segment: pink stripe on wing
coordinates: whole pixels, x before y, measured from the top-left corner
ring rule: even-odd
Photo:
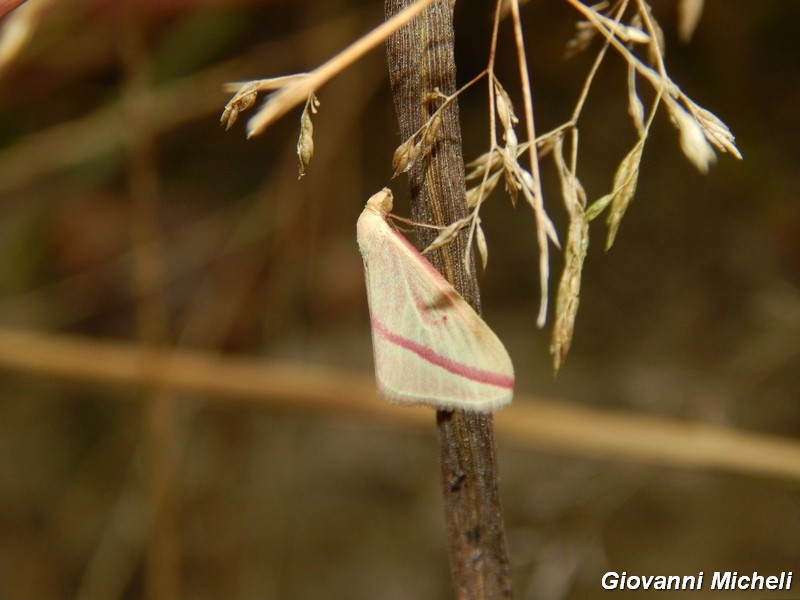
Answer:
[[[371,324],[373,329],[389,342],[415,353],[423,359],[452,373],[470,380],[503,388],[512,389],[514,385],[514,378],[473,367],[455,361],[446,357],[423,345],[388,330],[382,322],[375,318],[371,318]]]

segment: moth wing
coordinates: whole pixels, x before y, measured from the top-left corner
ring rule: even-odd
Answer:
[[[389,401],[402,404],[428,404],[441,409],[459,409],[478,412],[490,412],[510,403],[513,392],[513,365],[501,341],[483,320],[423,256],[399,233],[390,227],[380,215],[370,214],[368,220],[359,224],[359,242],[362,246],[371,319],[376,375],[380,394]]]

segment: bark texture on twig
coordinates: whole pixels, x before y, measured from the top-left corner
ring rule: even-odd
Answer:
[[[446,523],[449,538],[451,569],[458,599],[511,598],[511,585],[498,483],[493,421],[491,416],[439,411],[437,417]],[[392,91],[402,139],[406,139],[424,125],[443,100],[429,100],[436,89],[448,96],[456,91],[455,65],[453,52],[454,36],[452,21],[454,0],[438,1],[386,41]],[[442,121],[433,149],[409,171],[412,196],[412,215],[415,221],[444,226],[467,215],[458,104],[455,100],[442,113]],[[463,260],[467,236],[465,231],[449,245],[428,254],[429,260],[479,313],[480,301],[472,252],[467,266]],[[410,0],[386,0],[386,18],[410,4]],[[435,231],[418,227],[419,242],[425,247],[435,238]]]

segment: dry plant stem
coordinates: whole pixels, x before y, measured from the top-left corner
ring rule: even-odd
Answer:
[[[381,24],[329,60],[298,80],[296,84],[286,86],[274,94],[264,106],[248,123],[248,138],[257,135],[295,106],[305,102],[310,95],[318,90],[328,81],[383,41],[391,34],[426,8],[434,0],[417,0],[406,4],[406,10]]]
[[[574,7],[586,17],[606,39],[610,45],[614,47],[626,60],[630,64],[635,68],[637,72],[648,80],[653,86],[657,92],[665,88],[670,95],[675,95],[677,89],[675,85],[663,70],[657,72],[644,64],[618,39],[613,34],[606,26],[597,19],[592,10],[577,0],[568,0],[570,4]],[[660,61],[659,68],[663,69],[663,61]]]
[[[252,357],[221,357],[213,353],[182,349],[154,349],[135,344],[71,336],[0,329],[0,368],[11,373],[86,382],[92,385],[166,389],[170,391],[204,396],[222,405],[242,402],[267,409],[314,411],[344,419],[357,418],[421,430],[430,430],[430,409],[392,406],[376,399],[374,376],[299,363],[269,361]],[[687,469],[708,470],[800,483],[800,443],[796,439],[742,430],[715,424],[681,421],[626,411],[601,410],[558,399],[517,397],[512,405],[495,415],[495,426],[502,442],[524,449]],[[135,398],[132,394],[106,394],[110,399]],[[732,381],[730,390],[741,390],[740,382]]]
[[[154,111],[147,85],[147,56],[142,35],[144,25],[140,20],[136,0],[128,0],[125,4],[127,18],[122,20],[119,45],[120,56],[125,75],[123,91],[126,120],[126,149],[128,154],[130,199],[132,204],[133,284],[136,289],[139,339],[147,346],[158,347],[167,344],[167,313],[164,287],[163,242],[160,238],[158,212],[159,180],[155,158],[155,139],[149,126]],[[166,600],[180,597],[180,555],[177,531],[176,464],[174,446],[177,440],[174,398],[167,392],[156,389],[151,394],[144,415],[145,445],[147,452],[149,499],[151,514],[145,560],[145,597],[149,600]]]
[[[449,538],[451,569],[457,597],[461,599],[511,598],[511,583],[498,485],[496,455],[492,416],[440,411],[437,415],[446,523]],[[449,97],[457,91],[453,51],[454,35],[452,24],[453,0],[441,0],[434,3],[422,14],[387,39],[387,49],[391,84],[402,139],[407,139],[425,124],[442,101],[424,102],[436,88]],[[456,99],[441,113],[442,123],[433,149],[409,171],[412,196],[412,215],[415,221],[438,226],[445,226],[467,215],[464,173],[458,106]],[[467,251],[467,235],[458,235],[452,244],[428,253],[429,260],[477,311],[480,305],[472,251],[467,265],[462,259]],[[409,4],[409,0],[386,0],[387,20]],[[432,229],[417,228],[421,246],[428,246],[437,235]]]
[[[593,81],[606,54],[609,47],[608,40],[598,53],[586,78],[572,114],[570,122],[566,125],[576,128],[579,118],[588,96]],[[620,5],[615,16],[617,22],[621,17],[628,4],[627,0],[625,0]]]
[[[547,317],[549,269],[549,249],[547,232],[545,224],[547,219],[545,215],[538,158],[535,144],[531,143],[529,147],[529,154],[531,166],[531,173],[534,183],[534,210],[537,221],[537,239],[539,251],[540,291],[541,295],[540,308],[537,318],[537,327],[543,327]],[[536,140],[531,89],[520,16],[518,0],[510,0],[510,6],[514,30],[514,34],[525,113],[525,122],[527,138],[531,141]]]

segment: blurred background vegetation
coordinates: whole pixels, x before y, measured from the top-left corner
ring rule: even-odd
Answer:
[[[228,82],[310,70],[383,19],[381,2],[248,0],[43,1],[31,39],[0,67],[0,328],[42,333],[320,365],[369,378],[371,351],[361,260],[355,241],[355,222],[367,197],[391,181],[391,156],[399,141],[382,51],[375,51],[324,87],[315,126],[315,157],[299,183],[295,153],[300,109],[248,142],[242,121],[226,133],[218,124]],[[0,363],[0,597],[16,600],[144,598],[451,598],[433,427],[414,429],[331,410],[298,410],[289,402],[235,404],[202,395],[73,380],[16,369]],[[683,90],[730,125],[745,161],[725,156],[703,177],[682,157],[675,130],[662,113],[646,146],[638,190],[611,251],[603,253],[604,223],[594,221],[576,333],[569,359],[557,380],[550,374],[547,331],[537,330],[537,257],[531,212],[496,195],[482,213],[491,256],[481,282],[485,317],[505,342],[516,366],[519,394],[791,437],[800,434],[800,246],[797,25],[800,5],[794,2],[709,1],[691,44],[677,42],[674,2],[652,3],[665,32],[667,69]],[[717,570],[786,572],[800,565],[800,498],[796,481],[683,469],[506,445],[500,437],[501,484],[518,598],[595,599],[604,570],[681,575]],[[567,120],[597,47],[568,61],[563,54],[578,17],[566,2],[536,0],[523,7],[539,132]],[[579,173],[591,200],[608,192],[615,167],[636,139],[626,111],[625,63],[611,55],[603,65],[581,122]],[[492,6],[464,0],[455,6],[459,79],[466,81],[486,66]],[[467,160],[487,150],[486,96],[481,86],[460,100]],[[497,73],[520,105],[511,39],[502,41]],[[565,220],[552,170],[545,171],[547,209],[562,233]],[[398,214],[408,215],[406,181],[392,180]]]

